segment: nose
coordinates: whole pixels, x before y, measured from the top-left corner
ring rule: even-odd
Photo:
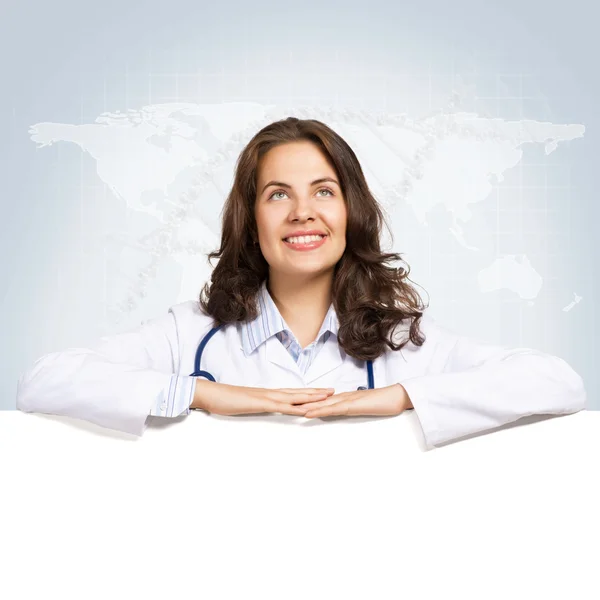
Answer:
[[[316,214],[316,210],[313,198],[307,197],[309,198],[298,198],[293,204],[289,216],[290,221],[295,222],[305,222],[311,219],[315,221]]]

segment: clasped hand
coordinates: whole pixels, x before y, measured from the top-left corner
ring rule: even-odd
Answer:
[[[211,413],[226,415],[272,412],[302,416],[309,418],[340,415],[345,416],[367,415],[382,416],[398,415],[413,406],[404,388],[400,383],[380,388],[348,392],[336,394],[334,388],[282,388],[276,389],[256,388],[223,384],[197,379],[196,393],[192,407],[204,409]]]

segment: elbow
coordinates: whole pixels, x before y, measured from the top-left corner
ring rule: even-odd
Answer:
[[[24,412],[38,412],[39,410],[38,400],[40,399],[40,391],[32,370],[30,370],[19,378],[17,385],[16,406],[17,410]]]
[[[23,381],[24,380],[20,379],[17,385],[16,405],[16,409],[23,412],[31,412],[30,404],[26,395],[24,391]]]
[[[572,379],[573,381],[570,391],[570,396],[572,400],[571,404],[572,404],[570,412],[576,412],[586,408],[587,398],[587,392],[582,377],[574,371],[572,371],[573,375]]]
[[[57,353],[51,353],[40,358],[20,377],[17,383],[16,408],[23,412],[47,412],[47,408],[49,392],[52,388],[52,379],[49,375],[56,372],[56,360],[60,355]]]
[[[35,404],[35,394],[31,393],[31,388],[25,376],[18,380],[17,388],[16,405],[17,410],[24,412],[34,412],[38,409]]]
[[[532,399],[533,410],[528,414],[571,414],[585,409],[587,394],[582,377],[563,358],[533,350],[529,350],[518,355],[513,353],[508,362],[514,363],[515,369],[512,373],[513,377],[522,376],[519,386],[525,397]]]
[[[562,397],[563,399],[561,412],[566,414],[577,412],[586,408],[587,394],[583,379],[564,359],[557,357],[553,357],[555,362],[553,370],[555,381],[562,387],[563,391]]]

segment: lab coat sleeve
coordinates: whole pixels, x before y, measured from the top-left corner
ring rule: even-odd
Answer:
[[[103,337],[90,348],[70,348],[64,351],[50,353],[38,359],[28,371],[20,377],[17,388],[17,409],[27,412],[38,412],[72,417],[89,421],[104,427],[141,436],[146,429],[147,419],[161,394],[168,394],[179,363],[178,332],[174,313],[171,308],[167,314],[147,321],[138,327],[123,333]]]
[[[504,425],[526,416],[540,414],[567,414],[585,409],[586,393],[582,379],[564,359],[529,348],[512,348],[494,345],[456,334],[438,325],[432,317],[427,317],[427,328],[423,330],[428,338],[425,343],[432,343],[431,372],[400,382],[408,394],[421,425],[427,445],[434,446],[458,438]]]

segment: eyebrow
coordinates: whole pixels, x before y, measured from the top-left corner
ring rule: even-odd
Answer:
[[[262,189],[261,194],[270,186],[277,186],[284,187],[290,189],[292,186],[286,183],[278,181],[271,181],[265,185]],[[339,188],[339,183],[335,179],[328,177],[323,177],[312,181],[310,185],[313,186],[320,183],[326,182],[330,182],[335,183]]]

